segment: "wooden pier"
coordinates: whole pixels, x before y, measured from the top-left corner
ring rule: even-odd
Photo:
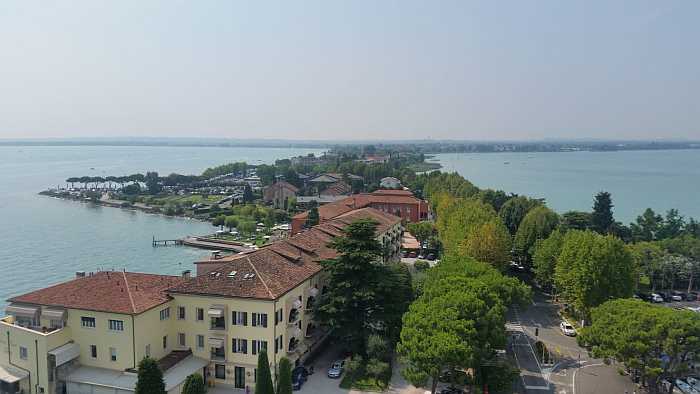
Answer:
[[[171,239],[157,240],[153,235],[152,244],[153,247],[164,246],[179,245],[183,245],[183,240],[179,239]]]

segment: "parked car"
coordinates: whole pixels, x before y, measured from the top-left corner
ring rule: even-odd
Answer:
[[[344,370],[344,365],[345,361],[343,360],[338,360],[333,362],[333,363],[329,369],[327,374],[329,378],[340,378]]]
[[[680,292],[681,291],[673,290],[670,295],[670,299],[673,301],[683,301],[684,297],[684,293]]]
[[[434,261],[436,258],[435,254],[431,253],[429,253],[428,255],[427,253],[426,259],[432,261]]]
[[[411,258],[415,258],[417,257],[417,253],[413,251],[411,252],[409,252],[408,257]]]
[[[572,325],[565,321],[560,322],[560,329],[563,334],[567,336],[576,336],[576,331]]]
[[[655,303],[660,303],[664,302],[664,298],[660,295],[656,293],[652,293],[651,296],[651,301]]]
[[[646,293],[637,293],[636,292],[635,297],[644,301],[650,302],[652,301],[652,297],[650,294]]]
[[[700,293],[696,291],[691,291],[689,294],[688,292],[689,300],[692,301],[700,300]]]

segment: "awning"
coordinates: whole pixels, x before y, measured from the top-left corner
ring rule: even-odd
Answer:
[[[309,296],[314,297],[316,297],[318,295],[319,291],[317,288],[314,287],[309,290]]]
[[[44,307],[46,308],[42,308],[41,317],[48,320],[65,320],[66,309],[54,309],[48,308]]]
[[[224,347],[224,340],[225,339],[221,338],[210,337],[208,340],[209,345],[213,347],[218,348]]]
[[[69,343],[59,347],[48,352],[48,354],[55,356],[56,362],[56,366],[62,365],[74,359],[79,357],[80,353],[80,348],[78,344],[74,343]]]
[[[300,309],[302,306],[302,301],[297,299],[297,300],[294,301],[293,306],[294,309]]]
[[[0,365],[0,381],[2,381],[11,384],[17,382],[26,378],[29,376],[29,373],[18,368],[11,366],[6,366]]]
[[[297,327],[292,331],[292,333],[293,337],[300,338],[302,337],[303,333],[301,329]]]
[[[210,307],[208,311],[208,315],[211,317],[215,317],[219,318],[220,317],[224,317],[225,313],[225,306],[221,305],[214,305]]]
[[[39,309],[38,307],[26,306],[19,306],[14,304],[10,304],[12,305],[7,306],[5,311],[7,315],[19,316],[33,318],[37,316]]]

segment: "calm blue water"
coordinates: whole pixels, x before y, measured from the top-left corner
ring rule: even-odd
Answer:
[[[173,218],[50,198],[37,195],[39,191],[51,186],[62,185],[67,177],[84,175],[101,176],[126,174],[155,170],[162,174],[173,172],[197,174],[206,168],[227,162],[244,161],[252,164],[271,163],[276,159],[320,151],[316,150],[263,148],[115,147],[0,147],[0,273],[0,316],[4,307],[4,300],[12,296],[71,278],[77,270],[89,271],[108,269],[174,274],[193,267],[192,262],[205,255],[206,251],[184,247],[151,247],[151,237],[169,239],[210,232],[214,229],[209,224],[191,220]]]
[[[700,150],[676,150],[672,151],[575,152],[545,153],[441,154],[437,156],[445,171],[456,171],[479,187],[501,189],[506,191],[546,199],[548,206],[561,213],[568,210],[591,210],[594,194],[602,190],[610,192],[615,205],[614,212],[616,219],[628,224],[649,207],[660,213],[672,208],[679,209],[682,215],[700,219]]]

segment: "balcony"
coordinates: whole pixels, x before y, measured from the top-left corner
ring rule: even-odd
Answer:
[[[210,357],[212,361],[226,361],[226,338],[222,337],[211,337],[207,340],[211,350],[210,353]]]
[[[223,317],[212,317],[210,320],[210,330],[221,331],[226,330],[225,318]]]
[[[299,341],[297,338],[293,337],[292,337],[289,342],[287,349],[287,353],[290,354],[297,352],[299,349]]]

